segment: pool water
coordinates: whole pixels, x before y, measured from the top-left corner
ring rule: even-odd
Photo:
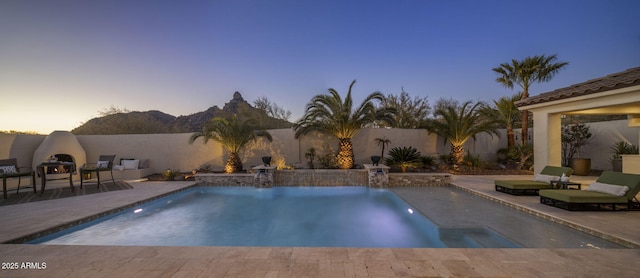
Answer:
[[[440,227],[388,190],[349,186],[345,187],[275,187],[271,189],[258,189],[250,187],[196,187],[99,219],[29,242],[35,244],[92,245],[192,246],[286,246],[309,247],[357,247],[472,248],[481,247],[512,248],[521,246],[486,227]]]

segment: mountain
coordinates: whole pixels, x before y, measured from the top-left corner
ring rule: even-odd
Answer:
[[[201,131],[204,124],[211,119],[218,117],[228,117],[236,114],[240,118],[250,117],[255,119],[261,127],[265,129],[288,128],[292,126],[290,122],[268,116],[265,112],[252,106],[243,98],[239,92],[235,92],[232,99],[221,109],[215,105],[206,110],[185,116],[181,116],[177,117],[155,110],[140,112],[117,113],[91,119],[85,123],[71,131],[73,134],[80,135],[128,134],[178,133],[192,132]]]

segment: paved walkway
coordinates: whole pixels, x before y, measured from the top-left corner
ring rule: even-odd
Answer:
[[[634,266],[640,258],[640,249],[502,249],[356,248],[180,247],[71,246],[0,244],[1,277],[235,277],[409,277],[413,276],[454,277],[636,277],[640,274]],[[5,242],[80,219],[101,214],[105,211],[135,203],[190,186],[189,182],[132,182],[134,189],[10,206],[0,208],[0,242]],[[532,178],[525,176],[456,176],[453,181],[456,186],[531,213],[538,213],[551,219],[608,235],[632,244],[640,245],[640,212],[570,212],[539,204],[538,198],[513,196],[494,192],[493,179],[517,179]],[[584,183],[588,183],[593,178],[586,177]]]

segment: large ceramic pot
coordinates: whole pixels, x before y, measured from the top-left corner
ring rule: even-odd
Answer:
[[[263,164],[264,162],[264,166],[270,166],[271,158],[271,156],[263,156],[262,159]]]
[[[371,156],[371,160],[374,166],[378,166],[381,159],[381,157],[379,156]]]
[[[591,170],[591,159],[587,158],[573,158],[570,162],[570,167],[574,170],[573,174],[576,175],[583,176],[587,176],[590,174]]]

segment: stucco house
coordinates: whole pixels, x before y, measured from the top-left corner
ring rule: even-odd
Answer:
[[[595,114],[610,115],[627,115],[628,121],[628,127],[637,129],[640,134],[640,66],[623,71],[551,91],[516,102],[518,109],[532,111],[535,131],[533,139],[535,156],[534,168],[537,173],[546,165],[554,165],[559,166],[561,162],[561,121],[562,115],[570,115],[574,114],[581,115]],[[623,172],[640,174],[640,155],[624,155],[623,160]],[[613,133],[611,141],[616,141]],[[633,144],[638,145],[640,141]]]

